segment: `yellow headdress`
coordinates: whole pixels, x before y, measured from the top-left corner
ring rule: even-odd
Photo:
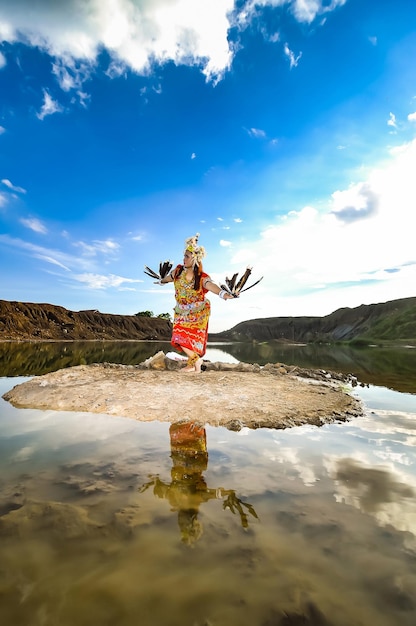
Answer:
[[[185,240],[185,251],[189,251],[194,255],[196,260],[198,264],[200,264],[205,255],[205,249],[203,246],[199,246],[198,243],[199,233],[195,233],[197,234]]]

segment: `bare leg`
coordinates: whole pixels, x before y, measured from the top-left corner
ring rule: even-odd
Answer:
[[[188,365],[180,371],[184,372],[195,372],[199,373],[201,370],[202,360],[197,353],[188,348],[181,347],[183,351],[188,357]]]

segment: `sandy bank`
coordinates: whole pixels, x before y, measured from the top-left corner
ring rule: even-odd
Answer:
[[[137,367],[106,363],[72,367],[36,377],[15,387],[2,396],[15,407],[47,410],[76,411],[107,414],[144,421],[161,421],[173,423],[186,420],[238,430],[244,426],[251,427],[283,428],[306,424],[320,425],[361,415],[363,411],[360,401],[351,394],[351,377],[319,370],[308,370],[277,364],[262,366],[246,364],[205,363],[206,370],[198,374],[180,372],[180,364],[174,362],[160,353]]]

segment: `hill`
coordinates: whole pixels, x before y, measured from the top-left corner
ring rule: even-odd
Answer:
[[[261,318],[242,322],[231,329],[214,335],[210,335],[210,340],[217,341],[254,341],[272,341],[309,343],[318,342],[328,343],[339,342],[348,342],[357,344],[404,343],[416,345],[416,297],[376,304],[364,305],[354,308],[342,308],[324,317],[281,317]]]
[[[133,315],[129,316],[107,314],[94,310],[75,312],[66,309],[60,306],[45,304],[26,303],[0,300],[0,340],[42,341],[83,340],[170,340],[172,326],[170,320],[159,318],[153,318]]]
[[[324,317],[274,317],[254,319],[242,322],[229,330],[209,336],[210,341],[273,341],[306,343],[321,342],[325,343],[344,342],[359,344],[405,344],[416,345],[416,297],[351,308],[342,308]],[[0,341],[120,340],[170,340],[172,325],[169,320],[153,317],[113,315],[93,310],[75,312],[56,305],[28,303],[0,300]]]

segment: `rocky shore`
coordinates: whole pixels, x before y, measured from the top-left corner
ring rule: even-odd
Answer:
[[[17,408],[32,408],[44,410],[75,411],[106,414],[143,421],[159,421],[173,423],[188,421],[239,430],[244,427],[255,428],[285,428],[306,424],[321,425],[337,421],[344,421],[363,413],[361,402],[350,393],[357,382],[352,376],[317,370],[304,369],[279,363],[262,366],[242,363],[234,364],[205,362],[201,374],[181,372],[182,364],[159,352],[155,356],[136,366],[130,366],[104,363],[71,367],[40,376],[18,385],[4,394],[3,398]]]

